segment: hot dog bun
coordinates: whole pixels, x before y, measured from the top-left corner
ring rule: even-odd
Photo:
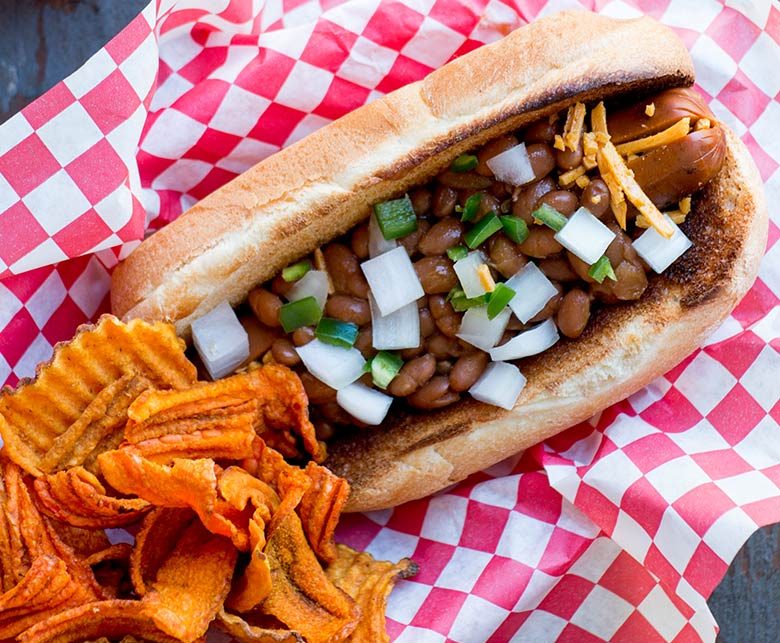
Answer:
[[[537,22],[453,62],[428,76],[348,115],[253,167],[143,243],[114,273],[112,307],[122,318],[171,319],[185,336],[192,321],[226,299],[239,304],[253,286],[268,279],[292,261],[348,230],[369,213],[370,204],[397,195],[445,167],[459,154],[490,139],[576,102],[654,91],[693,83],[693,67],[687,51],[671,31],[648,18],[621,22],[584,12],[565,12]],[[598,311],[582,338],[560,344],[521,365],[529,382],[512,412],[466,400],[435,413],[394,413],[380,429],[357,432],[329,444],[328,466],[353,484],[348,510],[379,509],[432,493],[576,423],[632,393],[683,359],[725,318],[753,282],[766,241],[767,215],[759,175],[743,144],[726,129],[727,155],[721,172],[694,201],[693,212],[683,228],[696,245],[662,276],[654,277],[641,301]]]

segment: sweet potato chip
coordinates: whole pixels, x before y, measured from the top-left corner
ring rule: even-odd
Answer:
[[[385,615],[387,600],[396,580],[413,576],[418,572],[418,565],[409,559],[403,559],[397,563],[376,560],[368,553],[360,553],[340,543],[336,548],[337,556],[333,563],[326,569],[326,574],[331,581],[355,600],[359,606],[361,614],[359,624],[347,640],[353,643],[368,643],[389,642],[389,637],[386,632],[386,619]]]
[[[229,539],[210,533],[199,521],[194,520],[183,530],[170,554],[162,563],[142,600],[146,612],[160,630],[186,643],[191,643],[205,634],[208,627],[219,611],[230,589],[230,583],[238,554]]]
[[[305,470],[312,483],[303,496],[299,508],[299,512],[305,532],[314,552],[322,559],[328,562],[334,561],[337,555],[336,546],[333,539],[335,530],[349,495],[349,486],[346,480],[335,475],[325,467],[309,462]]]
[[[104,530],[78,528],[67,524],[58,523],[57,526],[57,533],[61,540],[72,549],[77,556],[84,559],[104,550],[111,546],[108,538]]]
[[[258,608],[263,613],[272,615],[291,629],[300,633],[308,643],[327,643],[345,640],[358,624],[360,612],[355,601],[331,582],[325,574],[307,542],[298,515],[292,512],[269,538],[265,552],[269,560],[272,578],[272,590]]]
[[[47,467],[58,467],[66,461],[81,464],[86,449],[94,450],[95,437],[110,431],[115,431],[117,410],[111,404],[112,395],[121,395],[122,386],[130,386],[130,379],[117,384],[125,376],[141,376],[158,388],[181,388],[193,384],[196,378],[196,369],[184,356],[185,343],[176,336],[173,325],[162,323],[150,324],[137,319],[124,324],[112,316],[104,315],[95,326],[82,326],[70,342],[58,345],[50,362],[40,367],[35,381],[23,381],[15,391],[5,391],[0,397],[0,430],[6,454],[29,473],[40,477],[44,472],[41,465],[53,447],[55,451],[45,463]],[[105,426],[101,423],[99,408],[104,408],[104,414],[112,416]],[[89,409],[89,418],[76,423]],[[70,431],[70,435],[55,444],[58,438]],[[82,446],[77,436],[87,436]],[[109,393],[100,394],[109,387]]]
[[[184,434],[172,434],[145,440],[133,446],[135,452],[155,462],[166,464],[177,458],[208,458],[224,460],[240,460],[251,454],[253,441],[256,435],[251,416],[236,416],[224,420],[221,427],[199,430]]]
[[[158,464],[142,457],[129,448],[123,448],[102,454],[98,459],[101,470],[108,483],[122,493],[136,495],[159,507],[190,507],[196,512],[206,528],[213,533],[231,538],[238,549],[245,552],[248,548],[248,536],[219,511],[216,485],[217,481],[214,462],[209,459],[188,460],[176,459],[171,466]]]
[[[142,601],[122,600],[108,600],[90,603],[66,610],[38,623],[21,634],[17,640],[21,643],[80,643],[90,640],[99,640],[104,637],[110,640],[121,639],[128,635],[134,636],[143,641],[155,643],[180,643],[178,640],[160,631],[151,620]]]
[[[56,519],[76,527],[101,528],[124,526],[138,520],[152,506],[146,501],[138,498],[132,499],[109,496],[97,477],[82,467],[78,466],[67,470],[37,478],[33,483],[36,503],[42,512]]]
[[[223,610],[217,615],[216,624],[236,641],[240,643],[305,643],[303,637],[298,633],[293,631],[280,629],[273,629],[251,625],[241,617],[228,613]]]
[[[64,561],[54,555],[45,555],[34,559],[27,572],[20,582],[13,588],[0,596],[0,641],[12,638],[38,622],[69,607],[81,604],[83,597],[78,584],[70,574]]]

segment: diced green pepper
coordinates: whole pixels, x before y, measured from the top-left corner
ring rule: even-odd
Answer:
[[[558,233],[568,221],[566,217],[551,206],[545,203],[543,204],[532,213],[532,217],[536,220],[546,225]]]
[[[451,165],[450,168],[453,172],[460,173],[468,172],[474,169],[478,164],[478,160],[476,156],[468,154],[463,154],[456,158]]]
[[[519,244],[525,241],[529,234],[528,226],[524,220],[515,216],[501,216],[500,219],[506,236],[514,242]]]
[[[407,194],[402,198],[383,202],[374,205],[374,210],[377,222],[384,238],[387,240],[394,240],[405,236],[417,230],[417,218],[410,199]]]
[[[514,290],[503,283],[498,283],[495,288],[489,296],[487,307],[488,318],[492,320],[503,310],[516,294]]]
[[[464,236],[464,240],[470,249],[474,249],[478,247],[492,235],[502,229],[502,222],[494,213],[490,213],[475,224]]]
[[[305,259],[289,266],[282,270],[282,277],[285,282],[293,282],[302,278],[312,267],[311,262],[307,259]]]
[[[466,222],[473,221],[475,218],[481,204],[482,194],[481,192],[477,192],[468,197],[461,211],[461,221]]]
[[[345,348],[350,348],[354,345],[358,335],[359,330],[356,324],[335,319],[324,317],[319,322],[315,330],[315,336],[322,342]]]
[[[455,262],[460,260],[464,258],[468,255],[468,249],[461,245],[450,248],[446,251],[448,256],[451,260]]]
[[[321,317],[322,313],[317,298],[310,296],[299,300],[282,305],[279,314],[279,319],[284,331],[288,333],[302,327],[317,324]]]
[[[379,351],[371,361],[371,370],[373,383],[384,390],[398,373],[403,365],[403,360],[395,354],[387,351]]]
[[[591,265],[588,271],[589,276],[599,283],[603,282],[606,277],[614,281],[617,281],[616,275],[610,262],[607,256],[603,255],[597,262]]]

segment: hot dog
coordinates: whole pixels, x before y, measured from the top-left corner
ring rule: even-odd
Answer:
[[[727,315],[754,279],[766,234],[766,213],[756,169],[742,145],[690,88],[694,72],[686,51],[672,33],[649,19],[621,22],[583,13],[564,13],[535,23],[355,112],[257,165],[142,244],[115,272],[111,304],[119,316],[173,319],[182,334],[193,332],[195,344],[219,315],[232,315],[222,302],[236,306],[249,338],[248,358],[285,363],[301,374],[319,437],[328,442],[328,464],[352,483],[351,510],[376,509],[430,493],[559,431],[632,392],[682,359]],[[206,361],[214,375],[224,363]]]

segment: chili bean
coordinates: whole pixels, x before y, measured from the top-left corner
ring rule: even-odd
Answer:
[[[433,295],[428,299],[430,312],[439,331],[447,337],[455,337],[459,329],[461,321],[460,315],[455,312],[451,305],[443,295]]]
[[[282,301],[277,295],[262,288],[255,288],[248,294],[248,302],[250,307],[257,318],[265,325],[273,328],[282,326],[279,320],[279,312],[282,305]]]
[[[563,298],[559,307],[556,318],[557,324],[561,332],[566,336],[571,338],[575,338],[581,335],[587,324],[590,313],[590,298],[585,292],[577,288],[568,292]]]
[[[528,261],[520,251],[520,247],[503,234],[496,234],[491,237],[488,242],[488,252],[492,264],[504,277],[509,278],[518,272]]]
[[[410,192],[409,195],[415,213],[418,217],[423,216],[431,209],[433,198],[431,192],[426,188],[419,188]]]
[[[583,155],[582,145],[579,145],[575,151],[568,150],[568,148],[562,151],[557,149],[555,153],[557,166],[562,170],[567,171],[576,168],[582,163]]]
[[[549,117],[544,117],[527,126],[523,134],[523,140],[527,143],[552,143],[556,134],[555,123],[550,121]]]
[[[369,256],[369,247],[368,243],[369,239],[368,228],[368,224],[364,224],[354,229],[351,238],[351,246],[352,250],[359,259],[367,259]]]
[[[453,262],[445,257],[424,257],[414,263],[414,267],[419,279],[426,294],[432,294],[447,293],[458,284],[458,279],[453,267]]]
[[[418,249],[418,242],[430,228],[430,224],[424,219],[418,219],[417,224],[417,229],[413,232],[398,240],[406,250],[410,257],[416,253]]]
[[[442,375],[437,375],[429,380],[424,386],[407,398],[410,405],[415,408],[423,410],[428,410],[441,408],[453,403],[459,399],[459,394],[449,388],[449,381],[447,377]]]
[[[477,380],[481,376],[488,364],[488,354],[481,351],[477,351],[461,357],[456,361],[449,375],[449,384],[452,391],[461,392],[468,390]]]
[[[293,343],[289,340],[285,338],[279,338],[274,341],[271,348],[272,355],[275,361],[286,366],[294,366],[300,363],[300,359]]]
[[[646,274],[641,266],[626,260],[621,262],[617,267],[613,267],[617,280],[613,281],[607,278],[602,284],[594,284],[591,289],[595,296],[607,303],[615,303],[619,301],[630,301],[640,298],[647,287],[648,283]]]
[[[427,307],[419,308],[420,333],[423,338],[427,338],[435,332],[436,328],[435,322],[431,313]]]
[[[400,355],[403,360],[410,360],[415,358],[421,355],[425,352],[425,347],[421,337],[420,344],[416,347],[404,349],[400,351]]]
[[[632,244],[630,237],[620,228],[616,222],[612,221],[606,225],[615,235],[615,237],[610,244],[605,252],[613,267],[616,268],[621,262],[626,261],[637,263],[638,256]]]
[[[448,375],[451,370],[453,365],[450,360],[441,360],[437,362],[436,373],[440,375]]]
[[[539,262],[539,267],[546,276],[550,279],[561,282],[577,281],[578,277],[577,273],[573,270],[570,264],[565,258],[559,257],[550,257]]]
[[[282,296],[286,296],[288,292],[292,289],[296,282],[288,282],[284,280],[281,273],[278,273],[274,278],[271,283],[271,291],[277,295]]]
[[[462,173],[453,172],[448,170],[440,174],[437,178],[440,183],[449,187],[460,189],[483,189],[489,187],[493,181],[489,178],[472,172]]]
[[[370,323],[371,319],[371,315],[369,305],[367,300],[346,295],[335,294],[328,298],[325,308],[325,312],[327,316],[344,321],[353,323],[360,326]]]
[[[469,350],[460,343],[457,339],[446,337],[445,335],[437,333],[429,338],[426,343],[427,350],[437,359],[444,359],[450,357],[459,357]]]
[[[558,311],[563,297],[562,292],[563,290],[559,283],[552,282],[558,291],[558,294],[552,297],[547,303],[542,310],[529,320],[529,323],[536,323],[547,319],[553,316]]]
[[[478,158],[478,164],[475,170],[477,174],[488,177],[492,177],[493,173],[487,165],[487,161],[499,154],[517,145],[518,141],[516,137],[511,135],[506,135],[489,142],[480,149],[477,154]]]
[[[330,243],[322,250],[330,277],[337,292],[348,294],[367,299],[369,287],[360,268],[357,256],[345,245],[338,243]]]
[[[583,207],[587,208],[595,217],[602,218],[610,211],[610,196],[608,188],[605,182],[601,178],[597,178],[590,181],[583,191],[581,200]]]
[[[374,356],[377,351],[373,348],[372,341],[372,331],[370,326],[367,326],[359,331],[354,347],[361,352],[364,358],[368,359]]]
[[[325,421],[319,421],[314,424],[315,430],[315,434],[318,440],[323,441],[327,441],[333,438],[336,431],[335,427],[332,423]]]
[[[504,183],[497,181],[495,181],[488,189],[490,193],[500,201],[503,201],[511,196],[511,187]]]
[[[510,331],[518,331],[526,329],[527,325],[522,322],[516,317],[513,315],[511,315],[507,324],[506,329]]]
[[[490,194],[482,192],[483,194],[475,217],[475,221],[478,221],[491,212],[497,212],[500,208],[500,202],[497,198]]]
[[[275,331],[259,321],[255,315],[251,313],[245,313],[240,316],[240,322],[247,333],[249,342],[249,356],[246,361],[250,362],[257,359],[269,350],[274,340],[278,335],[278,331]]]
[[[564,248],[554,239],[555,231],[545,226],[533,225],[530,229],[528,237],[519,247],[522,252],[527,255],[538,259],[542,259],[550,255],[560,252]]]
[[[575,193],[567,190],[554,190],[544,195],[537,203],[534,209],[538,208],[543,204],[549,205],[565,216],[570,216],[579,208],[579,199]]]
[[[512,206],[512,214],[521,218],[529,224],[533,224],[532,214],[537,202],[546,194],[551,191],[556,189],[556,183],[549,176],[539,181],[532,183],[516,192],[517,197]]]
[[[432,202],[432,212],[436,217],[443,218],[452,214],[457,203],[458,197],[457,191],[447,186],[439,184],[435,189]]]
[[[320,412],[325,419],[332,423],[343,425],[347,425],[354,424],[353,418],[335,402],[329,402],[318,406]]]
[[[388,387],[388,392],[397,397],[405,397],[412,394],[430,379],[434,374],[436,366],[436,361],[432,355],[426,354],[405,363],[396,376],[390,383]]]
[[[595,283],[595,281],[588,273],[590,266],[584,262],[568,250],[566,254],[569,263],[578,277],[587,283]]]
[[[309,373],[304,371],[299,376],[311,404],[322,404],[335,402],[337,391],[313,376]]]
[[[527,151],[536,181],[546,176],[555,168],[556,162],[556,158],[552,147],[543,143],[535,143],[527,146]]]
[[[307,344],[315,338],[315,332],[313,328],[309,326],[305,326],[297,329],[292,333],[292,340],[295,346],[302,346]]]

